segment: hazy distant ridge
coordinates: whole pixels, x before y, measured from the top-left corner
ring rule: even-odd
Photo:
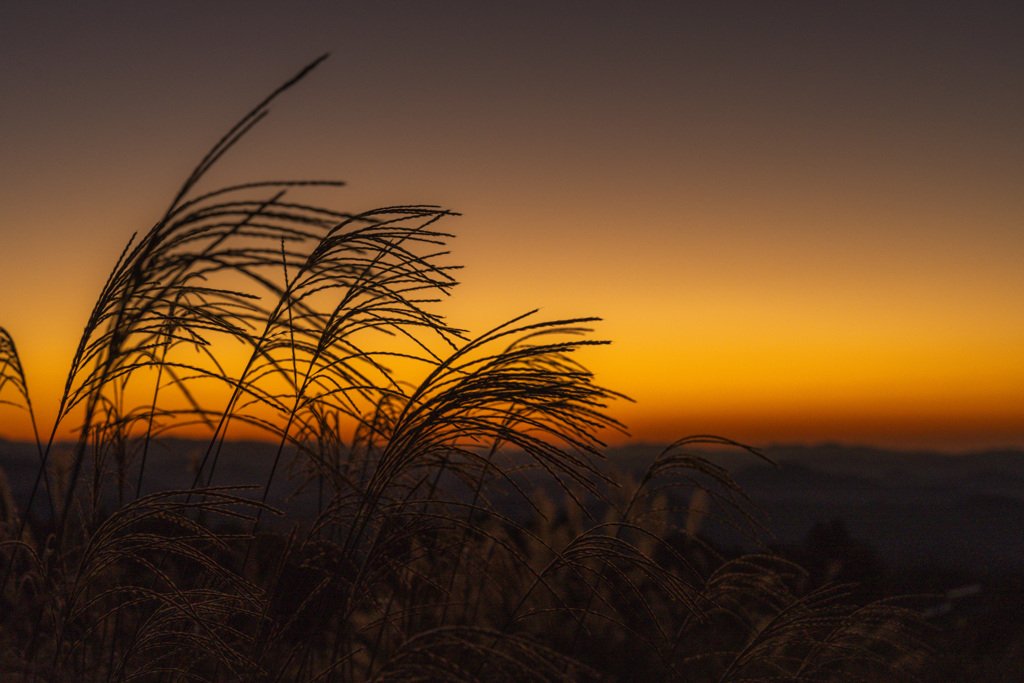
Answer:
[[[828,444],[813,446],[777,445],[763,451],[780,466],[774,467],[747,454],[707,454],[730,469],[737,482],[766,515],[768,525],[778,542],[795,542],[817,523],[842,518],[852,535],[876,547],[885,561],[894,567],[932,566],[985,572],[1024,567],[1024,451],[1003,449],[953,455],[926,451],[894,451],[869,447]],[[150,453],[144,490],[149,491],[188,488],[193,474],[189,463],[206,448],[206,442],[170,438]],[[260,442],[228,442],[222,452],[215,484],[260,485],[266,481],[277,446]],[[6,475],[17,503],[24,503],[37,473],[38,457],[34,444],[0,440],[0,467]],[[661,449],[656,446],[636,444],[607,450],[607,456],[619,469],[639,475]],[[277,477],[269,500],[282,505],[296,483]],[[708,533],[724,543],[740,543],[742,539],[722,528],[709,528]],[[299,500],[290,505],[310,504]]]

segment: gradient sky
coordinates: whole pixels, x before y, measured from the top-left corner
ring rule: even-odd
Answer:
[[[462,283],[445,309],[453,322],[478,332],[539,305],[546,316],[599,315],[597,335],[614,343],[584,355],[601,382],[637,400],[613,409],[637,438],[658,441],[707,431],[754,443],[832,440],[948,449],[1024,444],[1024,4],[853,2],[760,3],[586,2],[177,2],[1,3],[0,13],[0,320],[19,344],[42,422],[50,420],[78,336],[106,275],[133,230],[145,231],[158,219],[194,164],[232,123],[281,82],[324,51],[332,57],[274,107],[271,116],[214,172],[209,184],[289,177],[341,178],[349,183],[334,203],[353,212],[396,202],[440,204],[464,214],[448,222]],[[1,412],[0,436],[23,436],[11,413]]]

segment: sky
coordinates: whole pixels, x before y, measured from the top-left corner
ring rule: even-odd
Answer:
[[[41,423],[51,421],[75,345],[104,280],[132,231],[146,231],[164,212],[186,175],[221,134],[270,91],[324,51],[332,56],[272,108],[271,115],[212,173],[210,184],[289,177],[342,179],[348,183],[331,202],[352,212],[393,204],[437,204],[461,213],[447,222],[461,283],[443,310],[454,324],[480,332],[538,306],[545,317],[600,316],[594,335],[613,342],[582,354],[598,381],[636,400],[611,407],[637,440],[668,441],[694,433],[713,433],[755,444],[832,441],[947,450],[1024,445],[1024,6],[1019,3],[856,2],[689,3],[667,2],[177,2],[1,3],[0,10],[0,320],[19,346]],[[0,413],[0,436],[24,437],[24,423],[9,411]]]

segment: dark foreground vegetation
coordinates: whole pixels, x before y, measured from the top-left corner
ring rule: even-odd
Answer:
[[[697,454],[710,446],[753,451],[714,436],[683,439],[663,451],[639,478],[617,475],[604,461],[599,435],[621,427],[604,412],[616,394],[595,384],[573,353],[587,344],[587,319],[547,321],[524,315],[475,338],[449,325],[433,307],[454,285],[439,223],[449,212],[430,206],[398,206],[352,215],[293,198],[334,182],[265,182],[200,193],[196,183],[308,69],[257,106],[203,158],[158,224],[126,247],[98,298],[72,362],[53,432],[38,439],[38,475],[28,500],[0,497],[0,673],[14,680],[480,680],[808,681],[899,680],[927,671],[926,633],[916,612],[895,601],[860,601],[850,587],[818,580],[777,552],[725,556],[700,538],[701,522],[711,516],[756,536],[758,520],[728,472]],[[260,428],[280,445],[261,486],[234,487],[219,457],[238,424]],[[189,464],[191,486],[156,492],[146,474],[164,439],[188,425],[205,425],[211,436]],[[20,407],[35,429],[28,385],[12,339],[0,329],[0,399]],[[269,491],[283,482],[315,500],[313,514],[291,517],[270,505]],[[69,450],[57,447],[54,434],[73,425],[79,438]],[[525,515],[510,515],[501,495],[517,497]],[[414,384],[405,384],[396,367],[419,369]],[[215,407],[198,398],[224,396]]]

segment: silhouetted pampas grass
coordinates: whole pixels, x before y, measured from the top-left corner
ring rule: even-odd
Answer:
[[[800,568],[770,555],[725,559],[699,538],[700,519],[712,514],[755,534],[758,518],[727,472],[699,455],[699,447],[744,447],[712,436],[683,439],[667,448],[638,483],[610,472],[601,454],[601,431],[622,428],[605,411],[617,394],[599,386],[573,353],[596,342],[586,336],[591,319],[539,320],[533,312],[471,338],[432,310],[455,284],[439,222],[451,213],[432,206],[399,206],[353,214],[287,199],[293,189],[340,183],[300,181],[249,183],[198,194],[197,183],[267,112],[267,106],[322,61],[318,59],[253,109],[200,162],[157,225],[125,247],[96,302],[71,365],[54,426],[39,444],[38,479],[20,510],[0,479],[2,587],[0,669],[7,677],[43,680],[481,680],[874,680],[910,674],[923,651],[912,613],[894,605],[850,606],[840,587],[805,591]],[[162,439],[184,425],[204,424],[211,435],[194,465],[191,488],[149,493],[147,461]],[[219,461],[233,422],[259,427],[279,445],[264,485],[240,489]],[[35,430],[28,385],[11,336],[0,328],[0,400],[22,407]],[[271,484],[285,479],[316,494],[316,512],[291,519],[267,504]],[[54,436],[72,420],[78,437],[70,452],[60,454]],[[393,369],[396,363],[421,367],[422,380],[410,387]],[[219,355],[227,347],[246,350],[236,368]],[[669,509],[666,491],[686,493],[684,510]],[[537,487],[553,484],[565,500],[552,500]],[[225,397],[213,408],[199,399],[208,394]]]

